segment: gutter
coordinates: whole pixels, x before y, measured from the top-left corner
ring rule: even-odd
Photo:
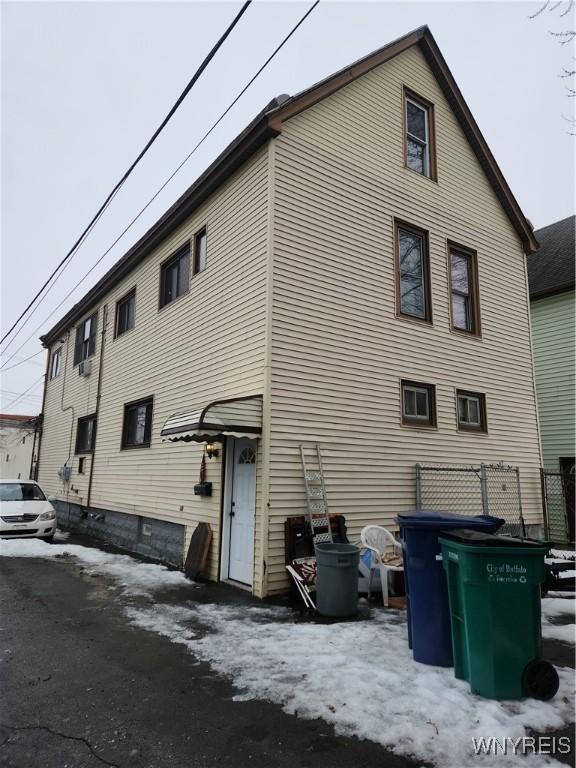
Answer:
[[[98,304],[122,278],[127,275],[160,244],[165,240],[168,235],[184,221],[250,157],[270,139],[278,135],[280,131],[272,127],[267,114],[278,105],[274,99],[219,156],[196,181],[96,284],[59,322],[39,339],[46,348],[53,343],[55,339]]]

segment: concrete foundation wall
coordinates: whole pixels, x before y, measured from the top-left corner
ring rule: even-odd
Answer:
[[[89,535],[112,544],[122,549],[180,567],[183,565],[185,529],[183,525],[142,516],[83,506],[58,500],[52,501],[58,513],[58,527]]]

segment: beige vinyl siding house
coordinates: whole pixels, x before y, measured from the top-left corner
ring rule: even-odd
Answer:
[[[234,156],[237,167],[210,190],[196,208],[153,247],[138,243],[118,267],[121,277],[108,276],[84,302],[87,315],[99,308],[99,335],[90,378],[84,379],[72,366],[75,328],[82,318],[78,307],[44,338],[51,351],[61,345],[66,362],[59,377],[47,383],[40,465],[41,483],[94,532],[114,539],[138,517],[133,549],[146,553],[145,529],[153,519],[181,530],[180,561],[197,522],[209,522],[213,530],[208,577],[229,579],[238,516],[232,501],[253,498],[252,522],[241,535],[250,537],[250,577],[241,580],[259,597],[286,589],[284,523],[288,516],[304,514],[305,498],[298,446],[321,444],[330,512],[345,514],[351,541],[365,524],[374,522],[394,527],[394,515],[415,506],[415,462],[505,462],[521,467],[523,511],[528,522],[541,522],[540,455],[529,321],[525,253],[536,247],[535,239],[468,112],[428,29],[421,28],[292,99],[279,98],[268,107],[191,189],[189,200]],[[170,417],[206,407],[217,400],[262,396],[262,430],[258,437],[224,425],[218,457],[207,460],[207,480],[213,484],[211,497],[194,496],[203,443],[162,441]],[[430,322],[399,316],[395,222],[419,228],[428,242]],[[479,323],[473,334],[452,329],[449,242],[476,253]],[[207,269],[191,277],[187,293],[159,311],[159,282],[163,261],[205,226],[207,234]],[[432,179],[405,166],[405,88],[429,105],[427,143],[438,175]],[[150,447],[122,451],[122,416],[125,403],[154,396]],[[434,386],[436,413],[433,427],[402,424],[401,381]],[[84,459],[93,472],[79,476],[73,441],[78,417],[99,411],[94,453]],[[456,390],[485,397],[486,431],[458,428]],[[115,302],[136,287],[134,328],[114,339]],[[61,482],[56,474],[66,460],[73,466],[69,482]],[[253,446],[250,470],[238,445]],[[203,436],[197,423],[180,437]],[[121,521],[110,530],[98,516],[114,520]],[[178,214],[178,203],[162,221]],[[248,485],[235,485],[242,472]]]

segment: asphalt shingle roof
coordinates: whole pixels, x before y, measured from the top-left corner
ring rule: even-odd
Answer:
[[[575,236],[576,216],[571,216],[536,231],[535,235],[540,244],[540,248],[535,252],[529,255],[527,263],[530,294],[531,299],[554,293],[574,287],[575,281]]]

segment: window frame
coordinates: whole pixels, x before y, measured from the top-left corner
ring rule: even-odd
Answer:
[[[122,429],[121,438],[121,450],[128,450],[146,448],[151,447],[153,417],[154,399],[153,395],[148,397],[132,401],[124,404]],[[147,412],[147,420],[145,427],[144,441],[140,443],[132,443],[127,440],[128,422],[128,412],[142,406],[149,408],[149,412]]]
[[[92,454],[95,449],[97,426],[97,417],[95,413],[82,417],[78,418],[76,429],[75,452],[76,455],[81,454]],[[82,425],[91,421],[92,421],[93,425],[91,439],[91,444],[89,448],[85,448],[79,445],[80,431],[81,424]]]
[[[404,154],[404,167],[421,177],[428,178],[437,183],[436,138],[434,104],[404,85],[402,91],[403,105],[403,132]],[[408,127],[408,113],[407,104],[409,100],[416,106],[423,110],[426,115],[426,127],[427,139],[426,143],[428,166],[428,173],[421,172],[413,168],[408,165],[408,140],[409,136]],[[421,139],[413,137],[417,142],[421,143]]]
[[[450,320],[450,329],[457,333],[473,337],[481,337],[482,333],[481,324],[480,299],[478,273],[478,260],[476,251],[448,239],[447,244],[447,260]],[[453,294],[464,295],[453,289],[452,280],[452,254],[468,259],[469,266],[468,273],[471,328],[469,329],[454,325],[454,309]]]
[[[403,220],[394,218],[394,249],[395,273],[396,314],[398,318],[411,320],[429,325],[433,324],[429,244],[429,235],[428,231]],[[401,230],[422,239],[423,247],[422,260],[425,314],[421,317],[402,311],[401,275],[400,252],[399,234]]]
[[[194,234],[193,243],[194,244],[192,264],[192,277],[202,272],[206,269],[208,257],[207,248],[207,227],[205,225]],[[204,237],[206,242],[205,249],[206,249],[204,265],[201,269],[198,265],[199,261],[199,253],[198,244],[201,237]]]
[[[455,393],[456,417],[457,427],[458,431],[483,434],[487,434],[488,430],[487,420],[486,397],[485,393],[482,393],[468,390],[456,389]],[[480,420],[479,424],[468,424],[460,421],[460,415],[459,402],[460,398],[477,399],[479,404],[479,416]]]
[[[400,402],[401,422],[403,426],[431,429],[437,427],[436,399],[436,388],[434,384],[414,381],[415,380],[402,379],[400,382]],[[404,394],[406,390],[419,391],[426,391],[428,399],[428,418],[405,414],[405,403]]]
[[[56,378],[60,375],[61,369],[62,359],[62,346],[61,346],[51,352],[50,365],[49,379],[52,380]],[[57,359],[57,370],[54,374],[54,364]]]
[[[98,319],[98,310],[85,318],[76,328],[74,351],[74,367],[94,356],[96,349],[96,342]],[[81,343],[79,343],[80,331],[85,328],[87,322],[91,322],[89,339],[83,338]],[[78,354],[79,350],[84,348],[86,342],[88,343],[86,357],[82,354]],[[84,331],[81,336],[86,336]]]
[[[191,245],[189,240],[173,252],[167,259],[162,262],[160,266],[159,297],[159,310],[160,310],[170,305],[188,293],[190,289]],[[187,259],[188,263],[186,284],[183,291],[167,301],[165,301],[165,287],[166,275],[169,269],[176,263],[180,263],[185,256]]]
[[[135,304],[136,294],[136,287],[134,287],[116,301],[115,313],[114,334],[114,339],[127,333],[135,328],[135,312],[136,308]],[[133,324],[123,331],[119,331],[119,326],[120,308],[122,304],[131,299],[133,300]]]

